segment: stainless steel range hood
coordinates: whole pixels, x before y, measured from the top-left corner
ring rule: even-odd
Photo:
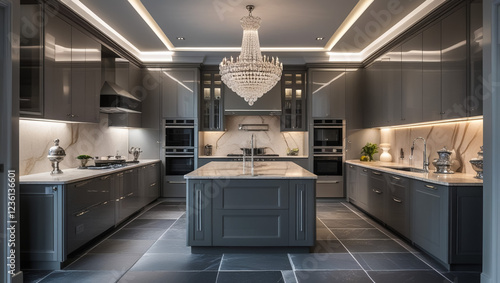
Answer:
[[[256,116],[277,115],[281,115],[282,111],[281,100],[281,83],[278,83],[275,87],[265,94],[255,102],[253,106],[249,106],[247,102],[226,86],[224,86],[224,115],[233,115]]]
[[[117,58],[102,58],[102,71],[104,82],[100,94],[100,112],[112,114],[117,113],[141,113],[141,101],[128,92],[125,88],[116,84],[116,67],[115,61],[121,59]],[[124,81],[128,81],[128,77],[127,79]]]

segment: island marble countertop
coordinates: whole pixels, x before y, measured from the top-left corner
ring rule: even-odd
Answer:
[[[317,176],[293,162],[277,161],[265,162],[267,161],[254,162],[254,174],[251,173],[250,162],[246,162],[246,167],[244,171],[242,162],[232,161],[234,162],[211,162],[189,173],[184,176],[185,179],[223,179],[227,178],[234,179],[317,179]]]
[[[161,160],[153,159],[146,159],[144,160],[139,160],[139,163],[130,163],[126,166],[118,168],[102,169],[97,170],[95,169],[80,169],[74,168],[68,169],[60,168],[64,172],[61,174],[56,174],[52,175],[48,172],[20,176],[20,184],[67,184],[89,179],[110,174],[128,170],[138,167],[158,162]]]
[[[404,165],[392,162],[386,162],[374,161],[370,162],[355,160],[347,160],[346,163],[372,169],[379,171],[401,176],[423,181],[440,185],[451,186],[483,186],[483,180],[474,178],[475,174],[456,173],[452,174],[442,174],[434,173],[434,170],[431,170],[427,173],[423,173],[403,171],[390,168],[386,167],[409,167],[408,165]],[[414,167],[420,169],[420,167]]]

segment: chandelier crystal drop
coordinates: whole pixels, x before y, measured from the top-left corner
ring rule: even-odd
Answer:
[[[250,106],[265,93],[272,89],[281,78],[283,67],[278,58],[263,56],[261,54],[258,34],[261,18],[252,16],[253,5],[246,5],[249,15],[244,17],[240,20],[243,32],[241,51],[240,55],[235,59],[232,57],[229,59],[224,58],[220,64],[219,68],[222,81],[232,90],[244,99]]]

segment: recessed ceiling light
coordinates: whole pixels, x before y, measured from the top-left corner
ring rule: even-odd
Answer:
[[[317,37],[316,40],[319,41],[323,40],[325,38],[323,37]]]
[[[182,41],[186,39],[183,37],[177,37],[177,41],[178,40]]]

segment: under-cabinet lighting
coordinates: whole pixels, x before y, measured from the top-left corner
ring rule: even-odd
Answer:
[[[461,118],[442,120],[418,123],[411,124],[401,125],[382,127],[380,128],[381,130],[396,129],[400,129],[413,128],[430,126],[446,124],[454,123],[458,123],[476,121],[481,121],[483,120],[483,116],[475,116],[473,117]]]

